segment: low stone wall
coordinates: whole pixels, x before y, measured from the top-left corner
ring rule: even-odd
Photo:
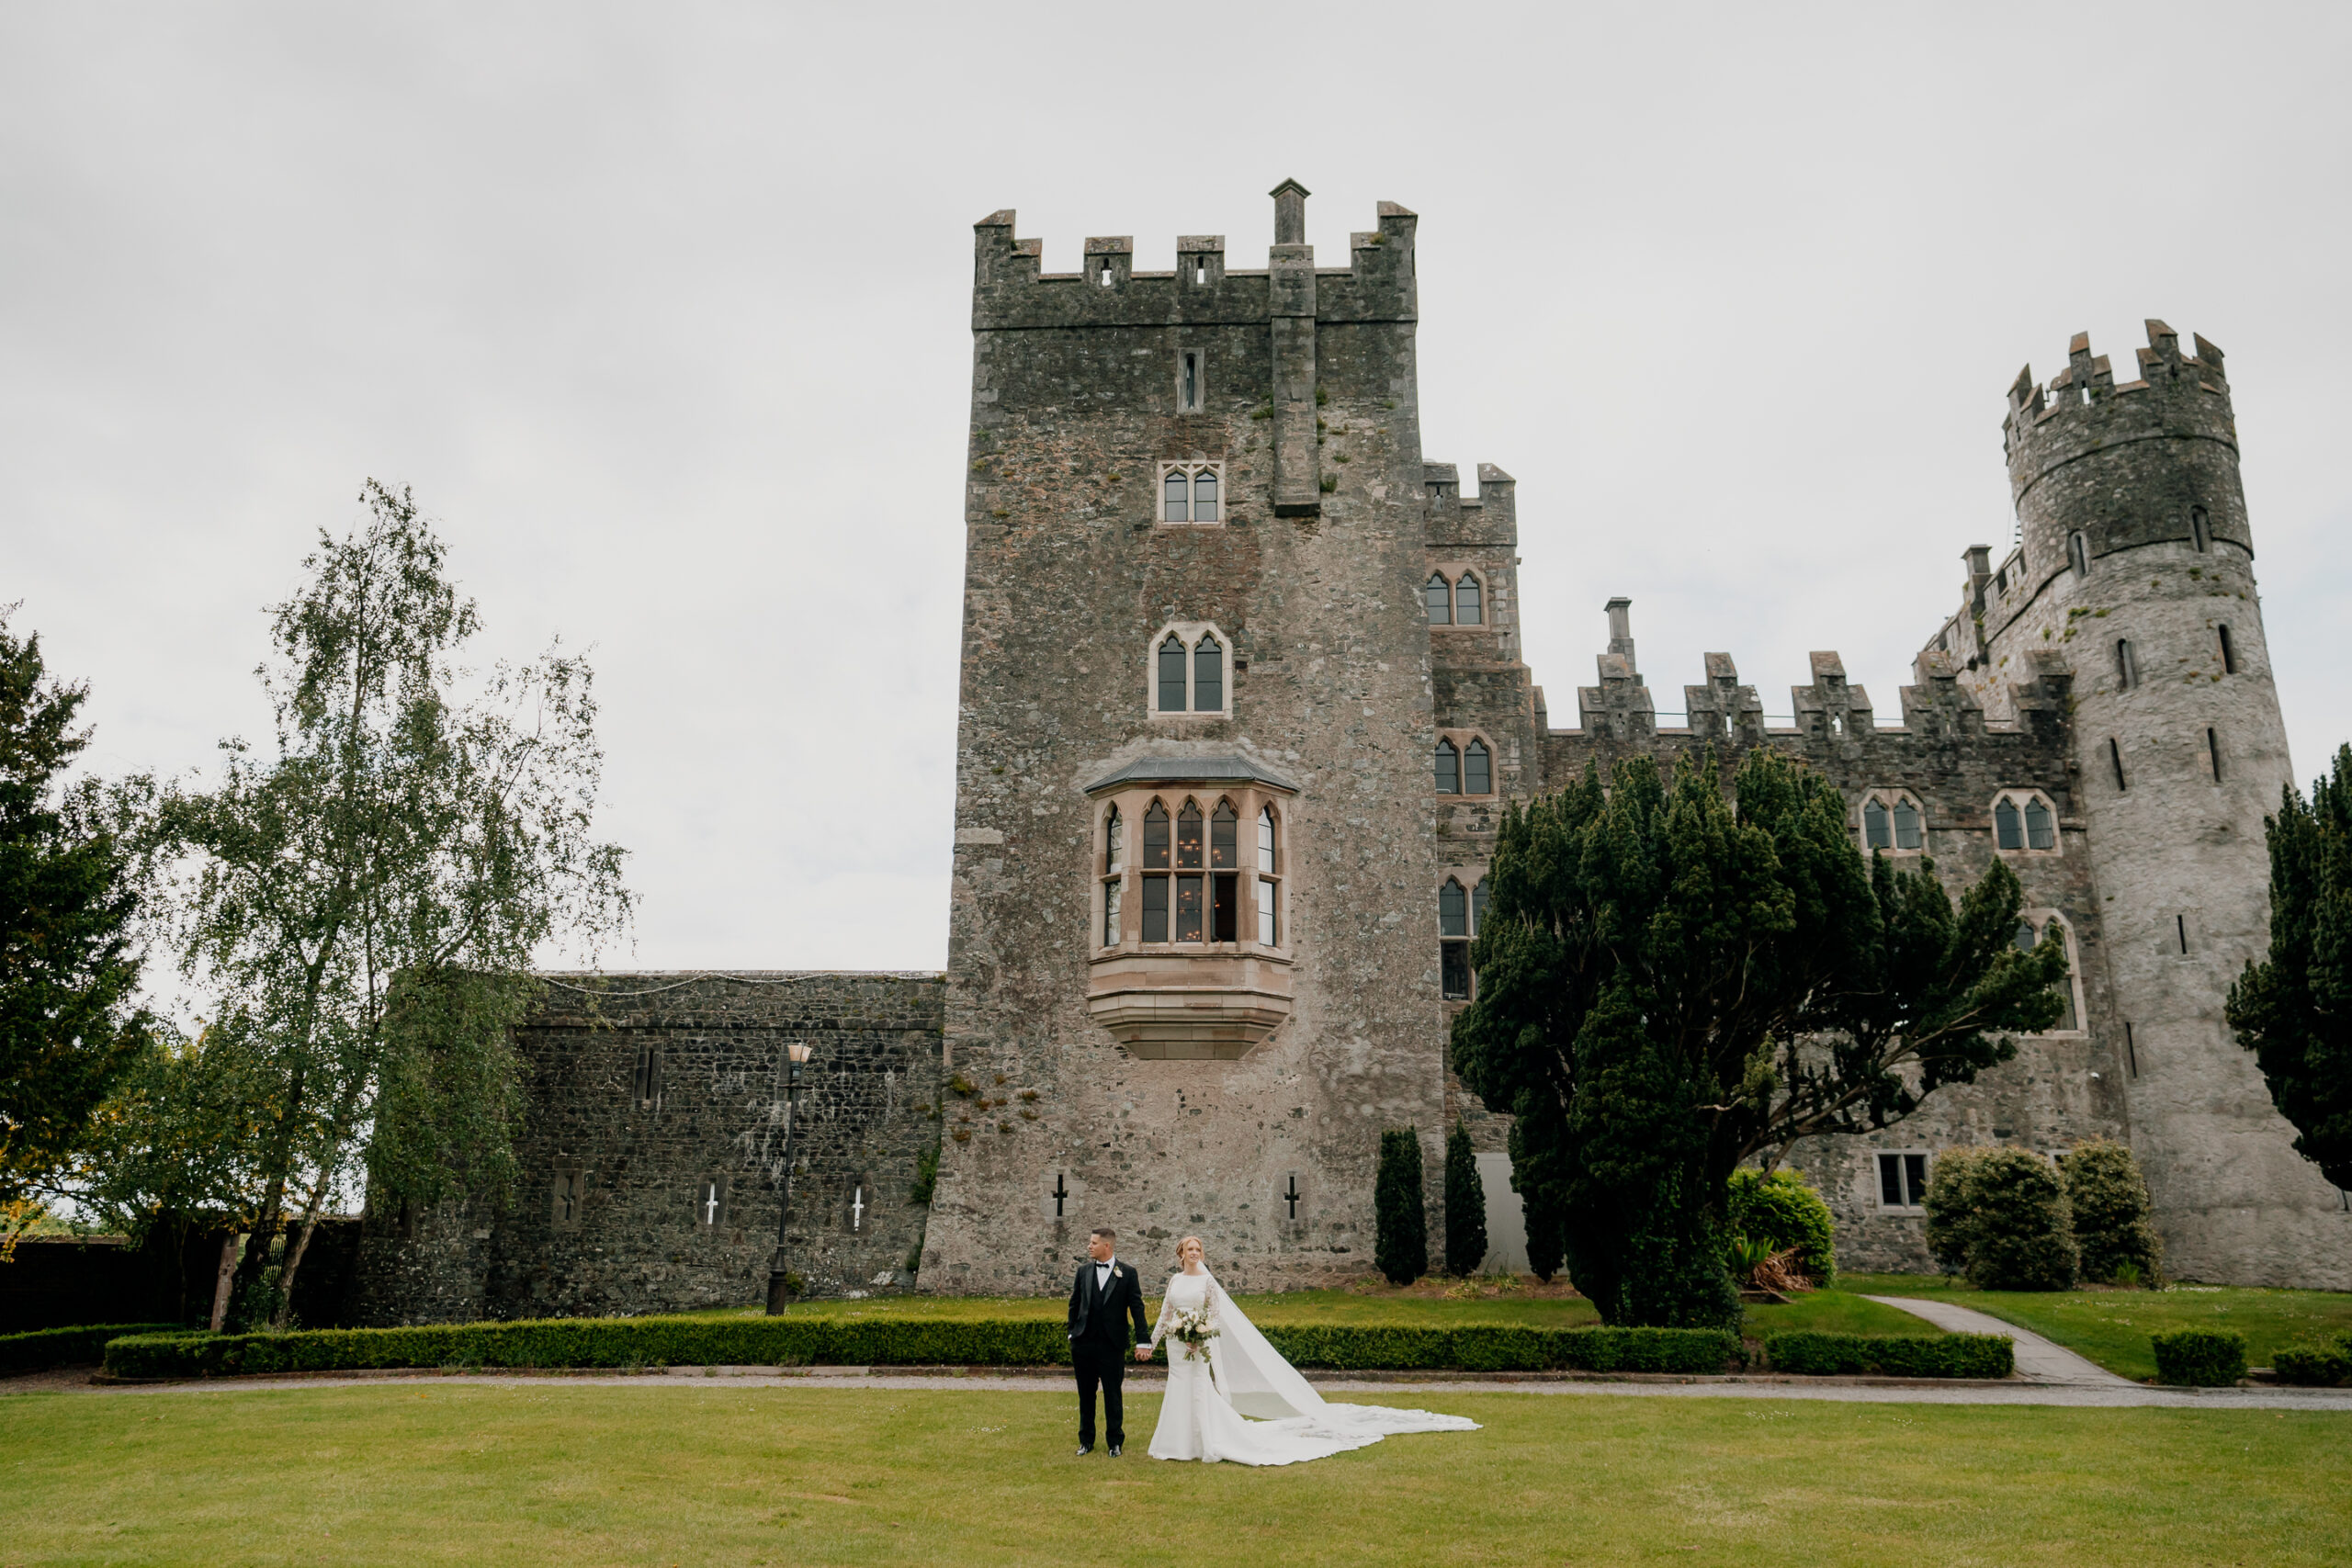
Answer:
[[[942,978],[934,973],[777,973],[552,976],[541,1005],[515,1032],[528,1074],[526,1126],[516,1146],[522,1174],[509,1205],[453,1202],[428,1213],[402,1213],[371,1198],[354,1282],[351,1320],[364,1325],[673,1312],[763,1301],[775,1238],[784,1144],[786,1045],[798,1041],[812,1046],[793,1135],[789,1264],[813,1295],[910,1289],[928,1212],[919,1196],[922,1166],[939,1138]]]

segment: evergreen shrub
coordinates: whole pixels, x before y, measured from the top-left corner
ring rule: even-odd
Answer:
[[[1834,1218],[1821,1195],[1799,1173],[1783,1168],[1768,1175],[1744,1167],[1731,1176],[1726,1191],[1726,1220],[1729,1232],[1768,1246],[1775,1253],[1796,1247],[1796,1264],[1816,1285],[1828,1285],[1835,1279]]]
[[[846,1320],[786,1315],[780,1317],[559,1319],[378,1329],[335,1329],[244,1335],[139,1336],[114,1339],[106,1348],[107,1372],[134,1379],[193,1378],[271,1372],[440,1367],[623,1368],[705,1365],[1068,1365],[1066,1331],[1057,1320]],[[1267,1339],[1295,1366],[1345,1370],[1586,1371],[1713,1374],[1744,1362],[1738,1337],[1724,1331],[1604,1327],[1561,1329],[1488,1325],[1440,1327],[1368,1325],[1265,1325]]]
[[[2272,1371],[2284,1382],[2310,1386],[2332,1387],[2352,1382],[2352,1332],[2324,1342],[2304,1342],[2276,1351],[2272,1362]]]
[[[1408,1284],[1419,1278],[1428,1269],[1427,1230],[1420,1147],[1415,1129],[1388,1130],[1382,1133],[1375,1186],[1375,1268],[1394,1284]]]
[[[1962,1274],[1979,1289],[2011,1291],[2065,1291],[2075,1284],[2079,1259],[2064,1184],[2052,1162],[2025,1150],[2007,1148],[1948,1149],[1936,1157],[1926,1199],[1928,1247],[1947,1274]]]
[[[1467,1129],[1459,1118],[1448,1138],[1444,1179],[1446,1270],[1456,1277],[1466,1277],[1477,1270],[1488,1251],[1483,1188]]]
[[[2246,1370],[2246,1344],[2244,1335],[2234,1330],[2185,1328],[2158,1332],[2151,1337],[2160,1383],[2187,1386],[2230,1386],[2244,1377]]]
[[[60,1327],[0,1336],[0,1372],[28,1372],[65,1366],[100,1362],[105,1346],[114,1338],[129,1336],[187,1333],[177,1324],[149,1323]]]
[[[1766,1356],[1774,1371],[1806,1375],[1877,1375],[1893,1377],[1996,1379],[2008,1378],[2014,1371],[2013,1340],[2006,1335],[1963,1334],[1901,1336],[1872,1336],[1801,1331],[1775,1334],[1765,1340]]]
[[[2130,1148],[2110,1140],[2094,1139],[2075,1146],[2064,1159],[2062,1168],[2084,1279],[2095,1281],[2160,1285],[2163,1243],[2151,1220],[2152,1205],[2147,1188]]]

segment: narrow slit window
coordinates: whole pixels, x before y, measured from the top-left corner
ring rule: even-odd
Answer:
[[[1458,750],[1450,740],[1441,740],[1436,748],[1434,761],[1435,792],[1443,795],[1458,795],[1460,791],[1460,759]]]
[[[1193,281],[1195,286],[1205,286],[1209,280],[1208,267],[1205,259],[1196,258],[1193,264]]]
[[[1464,794],[1470,795],[1486,795],[1492,793],[1491,755],[1484,742],[1474,739],[1468,743],[1464,751]]]
[[[2130,639],[2119,639],[2116,645],[2116,669],[2119,689],[2127,691],[2134,688],[2139,682],[2136,657]]]
[[[1476,577],[1465,573],[1455,587],[1455,621],[1462,625],[1483,625],[1483,597],[1481,584]]]
[[[2218,626],[2219,648],[2224,674],[2233,674],[2237,672],[2237,662],[2230,627],[2225,623]]]
[[[1213,634],[1204,636],[1193,653],[1193,709],[1197,712],[1222,712],[1225,701],[1225,649]]]
[[[1862,812],[1866,846],[1872,850],[1891,849],[1893,844],[1890,814],[1884,805],[1875,797],[1866,802]]]
[[[1170,468],[1163,478],[1163,521],[1174,523],[1190,521],[1188,479],[1182,469]]]
[[[1256,821],[1256,906],[1257,941],[1262,947],[1277,946],[1279,932],[1277,920],[1280,895],[1278,874],[1276,822],[1271,807],[1261,808]]]
[[[1442,574],[1434,574],[1428,580],[1424,590],[1427,618],[1430,625],[1453,625],[1452,592],[1450,586]]]
[[[2108,744],[2115,784],[2120,793],[2128,791],[2128,783],[2120,754],[2120,744],[2117,739],[2111,737]]]
[[[2209,516],[2205,508],[2193,507],[2190,513],[2191,537],[2192,546],[2198,553],[2209,552],[2211,540]]]
[[[1186,650],[1181,638],[1171,632],[1159,647],[1157,663],[1157,704],[1159,711],[1165,713],[1182,713],[1186,707]]]
[[[1907,800],[1897,800],[1893,811],[1895,848],[1902,851],[1917,851],[1923,847],[1920,813],[1916,806]]]
[[[1180,363],[1180,404],[1182,412],[1198,412],[1202,405],[1201,393],[1201,357],[1198,351],[1188,350],[1182,352]]]
[[[2176,914],[2177,937],[2179,954],[2186,955],[2189,952],[2186,932],[2185,915]]]
[[[2024,811],[2027,844],[2030,850],[2046,851],[2054,847],[2055,841],[2052,816],[2047,806],[2038,798],[2028,799]]]
[[[2070,533],[2068,543],[2069,563],[2076,578],[2086,577],[2090,569],[2086,535],[2079,531]]]
[[[2006,852],[2024,848],[2019,812],[2012,800],[2005,796],[1996,804],[1994,814],[1997,848]]]
[[[2222,760],[2220,752],[2217,730],[2209,727],[2205,732],[2211,777],[2215,783],[2222,782],[2223,775]]]

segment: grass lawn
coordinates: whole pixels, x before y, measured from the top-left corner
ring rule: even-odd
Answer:
[[[1430,1401],[1487,1424],[1480,1433],[1416,1435],[1289,1470],[1158,1463],[1142,1457],[1159,1398],[1130,1399],[1131,1457],[1073,1459],[1071,1397],[1065,1392],[605,1387],[369,1384],[325,1390],[0,1395],[0,1564],[544,1564],[1057,1563],[1077,1562],[1552,1563],[1640,1561],[1729,1564],[1789,1560],[1859,1565],[2317,1564],[2352,1561],[2352,1501],[2340,1482],[2352,1416],[2302,1412],[1952,1407],[1481,1393]]]
[[[1448,1296],[1442,1287],[1426,1281],[1400,1290],[1381,1286],[1240,1295],[1236,1300],[1261,1325],[1295,1324],[1411,1325],[1435,1326],[1495,1324],[1544,1327],[1594,1326],[1600,1321],[1590,1303],[1558,1287],[1529,1286],[1498,1292],[1489,1285],[1477,1295]],[[1757,1304],[1747,1308],[1746,1331],[1751,1337],[1788,1329],[1871,1334],[1933,1334],[1941,1332],[1923,1320],[1841,1289],[1801,1293],[1787,1305]],[[793,1315],[843,1317],[1061,1318],[1067,1306],[1060,1298],[912,1296],[814,1301],[791,1306]],[[756,1316],[763,1308],[745,1307],[741,1314]]]
[[[2296,1341],[2352,1329],[2352,1292],[2233,1287],[2176,1286],[2163,1291],[2081,1291],[2064,1292],[1980,1292],[1931,1276],[1849,1275],[1838,1280],[1839,1292],[1917,1297],[1953,1302],[2030,1329],[2125,1377],[2145,1380],[2156,1375],[2149,1336],[2156,1331],[2185,1326],[2236,1328],[2246,1336],[2250,1366],[2267,1366],[2273,1352]]]

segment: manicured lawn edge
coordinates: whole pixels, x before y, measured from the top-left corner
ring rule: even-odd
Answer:
[[[0,1336],[0,1372],[18,1373],[100,1361],[105,1346],[115,1337],[175,1334],[185,1332],[177,1324],[143,1323],[59,1327]]]
[[[1908,1378],[2005,1379],[2014,1373],[2014,1342],[2008,1336],[1978,1334],[1883,1337],[1792,1331],[1770,1336],[1764,1342],[1768,1360],[1774,1371],[1802,1375],[1874,1375]]]
[[[550,1369],[712,1365],[1057,1365],[1069,1361],[1064,1327],[1049,1320],[832,1320],[787,1316],[771,1319],[553,1319],[420,1327],[322,1330],[254,1335],[132,1336],[106,1344],[105,1371],[117,1378],[164,1379],[274,1372],[460,1366]],[[1456,1326],[1313,1325],[1268,1327],[1267,1338],[1296,1366],[1337,1370],[1585,1371],[1706,1374],[1745,1364],[1741,1341],[1729,1331],[1628,1328],[1539,1329],[1508,1325]]]

